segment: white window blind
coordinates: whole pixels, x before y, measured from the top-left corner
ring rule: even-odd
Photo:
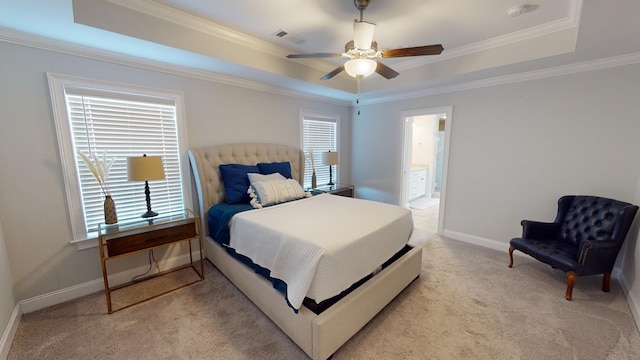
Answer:
[[[302,147],[306,157],[304,182],[303,186],[306,188],[311,188],[311,182],[312,170],[310,158],[311,149],[313,149],[313,154],[317,183],[318,187],[329,183],[329,166],[322,163],[322,153],[328,151],[337,152],[337,116],[327,116],[312,114],[302,114]],[[333,181],[337,184],[338,174],[338,166],[333,166]]]
[[[142,100],[134,96],[130,101],[115,94],[97,95],[92,91],[71,88],[66,91],[67,106],[76,155],[77,167],[87,232],[96,231],[98,224],[104,221],[103,202],[104,198],[98,183],[76,151],[80,151],[87,155],[96,153],[101,157],[106,153],[106,157],[115,159],[109,174],[109,185],[110,193],[116,204],[116,210],[119,218],[124,219],[139,216],[146,211],[146,203],[144,191],[144,182],[127,182],[127,156],[162,156],[165,173],[165,180],[149,181],[152,209],[159,213],[176,211],[184,208],[179,160],[175,105],[159,99]]]
[[[94,237],[99,224],[104,222],[104,196],[98,183],[78,152],[82,152],[90,157],[95,153],[100,158],[114,159],[108,178],[108,189],[115,203],[118,220],[140,217],[147,209],[143,181],[127,181],[127,158],[133,156],[162,156],[165,179],[149,181],[152,210],[161,214],[185,209],[181,172],[178,119],[182,96],[178,94],[103,83],[49,74],[52,99],[69,207],[70,218],[75,242]]]

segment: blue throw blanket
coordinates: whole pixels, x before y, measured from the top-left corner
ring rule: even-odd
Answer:
[[[208,212],[208,218],[209,234],[216,242],[228,245],[230,240],[229,222],[235,214],[245,211],[251,210],[254,208],[249,204],[234,204],[220,203],[211,207]]]

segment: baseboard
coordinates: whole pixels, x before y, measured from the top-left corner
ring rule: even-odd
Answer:
[[[508,243],[498,241],[479,237],[463,233],[453,231],[444,229],[443,234],[444,237],[449,238],[456,240],[493,249],[498,251],[502,251],[506,252],[508,249]]]
[[[34,297],[20,301],[18,303],[22,313],[28,313],[39,310],[97,292],[104,291],[104,283],[102,277],[85,283],[58,290]],[[144,265],[121,272],[109,275],[109,283],[111,287],[129,282],[134,277],[147,271],[149,265]],[[169,269],[189,263],[190,260],[189,253],[161,260],[158,262],[161,269]],[[199,259],[200,254],[196,252],[193,253],[193,259]],[[156,273],[157,271],[154,266],[150,274]]]
[[[626,299],[634,320],[636,327],[640,329],[640,299],[638,299],[630,292],[630,288],[624,277],[620,275],[619,280],[621,287]]]
[[[8,357],[9,351],[17,330],[22,314],[21,309],[19,304],[16,304],[15,308],[3,333],[2,338],[0,338],[0,359],[5,359]]]

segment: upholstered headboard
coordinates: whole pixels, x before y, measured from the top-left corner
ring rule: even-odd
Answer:
[[[296,147],[276,144],[258,143],[237,143],[233,144],[216,145],[192,149],[188,151],[190,163],[195,182],[198,200],[198,214],[201,218],[201,222],[204,235],[208,235],[206,213],[211,206],[226,200],[225,192],[218,165],[225,164],[237,164],[254,165],[261,162],[291,162],[292,177],[302,184],[304,173],[305,158],[302,150]]]

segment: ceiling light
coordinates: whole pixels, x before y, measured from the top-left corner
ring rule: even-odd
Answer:
[[[377,62],[371,59],[362,58],[360,59],[352,59],[347,61],[344,65],[344,69],[349,75],[353,77],[360,78],[369,76],[374,73],[377,67]]]
[[[512,17],[516,17],[521,15],[529,11],[530,6],[526,4],[523,5],[515,6],[514,6],[508,9],[507,12],[508,16]]]

